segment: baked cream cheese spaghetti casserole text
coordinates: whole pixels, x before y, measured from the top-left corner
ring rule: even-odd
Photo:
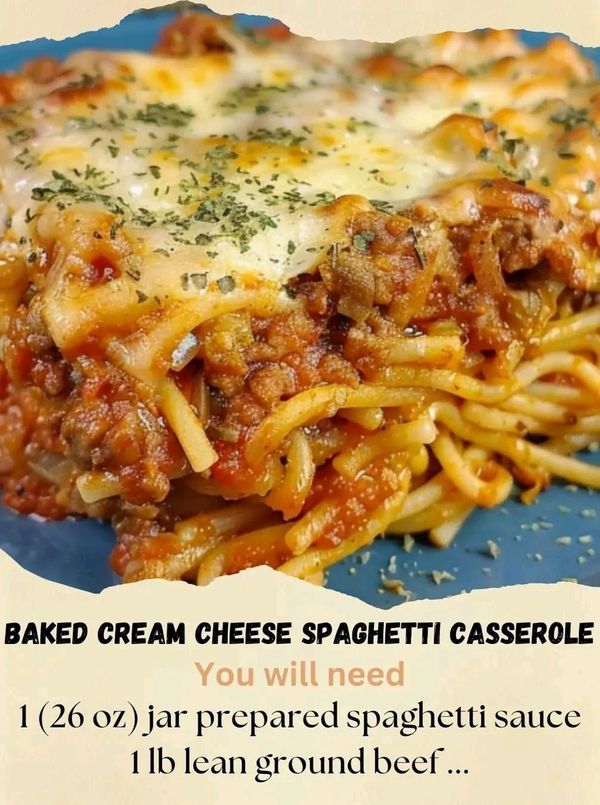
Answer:
[[[447,33],[385,45],[349,41],[321,42],[292,35],[281,24],[242,32],[227,18],[187,13],[164,30],[153,54],[85,50],[61,62],[44,58],[0,78],[0,472],[6,506],[53,519],[75,514],[111,520],[117,535],[111,564],[126,581],[155,577],[206,582],[261,563],[318,583],[327,567],[384,534],[428,533],[435,545],[448,546],[473,508],[500,506],[516,482],[529,502],[555,478],[600,489],[600,468],[573,456],[600,438],[600,84],[587,60],[563,38],[529,51],[513,32]]]

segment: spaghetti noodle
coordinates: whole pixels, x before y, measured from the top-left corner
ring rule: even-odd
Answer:
[[[556,477],[600,490],[600,468],[572,455],[600,439],[600,86],[589,63],[566,40],[552,40],[539,50],[527,50],[512,33],[444,34],[382,46],[356,42],[321,43],[294,36],[281,26],[243,33],[228,19],[188,13],[164,30],[154,54],[80,52],[61,63],[46,59],[0,79],[0,206],[4,223],[0,248],[0,477],[7,506],[55,519],[73,513],[111,520],[118,536],[111,563],[126,581],[155,577],[205,583],[260,563],[320,584],[328,567],[383,534],[427,533],[440,548],[451,543],[474,508],[500,506],[517,481],[529,502]]]

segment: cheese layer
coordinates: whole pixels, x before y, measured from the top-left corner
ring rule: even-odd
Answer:
[[[251,305],[251,299],[269,290],[273,306],[289,304],[281,290],[292,277],[314,270],[333,243],[344,242],[353,212],[372,207],[389,213],[470,178],[507,176],[549,196],[557,216],[574,215],[596,227],[598,212],[600,89],[587,62],[565,41],[555,40],[539,51],[527,51],[511,33],[447,34],[383,46],[360,42],[322,42],[294,37],[278,42],[262,42],[226,27],[223,32],[229,49],[181,58],[123,52],[81,52],[69,58],[47,84],[25,76],[14,78],[10,98],[0,109],[0,212],[4,227],[3,258],[35,261],[48,270],[43,303],[43,317],[57,346],[76,351],[91,336],[102,337],[117,362],[133,363],[119,336],[125,333],[145,341],[148,366],[160,345],[171,348],[211,313],[214,298],[226,297],[229,309]],[[582,246],[581,261],[592,287],[597,286],[598,262]]]

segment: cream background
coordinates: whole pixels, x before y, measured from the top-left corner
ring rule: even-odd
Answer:
[[[0,802],[10,805],[51,804],[234,802],[325,802],[372,803],[380,799],[431,803],[596,803],[600,781],[600,698],[597,686],[600,646],[536,647],[311,647],[298,645],[274,647],[135,646],[130,648],[100,647],[91,639],[81,647],[0,646]],[[376,743],[391,755],[428,753],[437,746],[447,746],[437,776],[335,777],[282,777],[260,785],[250,783],[250,777],[131,777],[128,772],[129,752],[153,743],[108,731],[66,731],[46,737],[34,728],[18,730],[18,708],[27,701],[31,708],[49,699],[71,705],[81,699],[83,710],[124,707],[126,700],[174,708],[326,707],[336,697],[342,707],[412,707],[421,698],[433,709],[486,702],[488,708],[576,708],[584,713],[584,723],[577,731],[435,731],[404,739],[386,732],[368,741],[348,731],[337,733],[334,742],[328,732],[266,734],[251,741],[222,731],[210,739],[194,740],[189,730],[158,735],[154,741],[171,753],[190,743],[196,754],[343,753]],[[108,590],[95,596],[41,580],[23,570],[0,551],[0,620],[87,620],[91,629],[102,620],[187,620],[190,626],[201,620],[358,620],[362,619],[459,620],[597,620],[600,614],[600,590],[565,584],[480,591],[435,602],[419,601],[385,613],[357,600],[261,569],[218,581],[205,590],[156,581]],[[212,8],[224,13],[242,11],[281,17],[295,32],[328,38],[357,37],[386,41],[417,33],[488,26],[564,32],[583,45],[600,45],[600,4],[593,0],[508,0],[489,2],[417,0],[346,0],[343,6],[321,0],[232,2],[213,0]],[[405,685],[403,689],[359,688],[333,691],[329,689],[202,688],[192,662],[210,660],[256,666],[316,658],[322,666],[405,662]],[[1,0],[0,41],[7,43],[43,36],[58,38],[113,24],[137,7],[137,0],[51,0]],[[470,768],[469,776],[448,775],[447,767]]]
[[[213,0],[208,5],[215,11],[226,14],[240,12],[261,14],[281,19],[297,33],[325,39],[348,38],[367,38],[378,41],[392,41],[406,36],[450,30],[469,30],[480,27],[517,28],[565,33],[578,43],[589,46],[600,44],[600,3],[595,0],[482,0],[346,0],[342,3],[322,0]],[[140,7],[140,0],[79,0],[2,0],[0,11],[0,43],[5,44],[40,37],[61,38],[105,26],[112,26],[125,16]],[[143,8],[151,8],[165,4],[164,0],[144,0]]]
[[[208,589],[154,580],[112,589],[93,595],[40,580],[0,553],[0,611],[2,620],[83,620],[90,625],[90,639],[80,647],[0,646],[0,684],[3,702],[0,711],[0,801],[8,805],[128,803],[227,803],[242,800],[248,805],[268,803],[346,802],[355,805],[385,801],[470,805],[511,803],[592,805],[598,801],[600,722],[597,675],[600,664],[600,645],[551,647],[547,646],[426,646],[354,647],[268,646],[228,647],[197,646],[192,633],[198,621],[229,620],[331,621],[384,620],[441,620],[443,633],[456,620],[591,620],[600,612],[600,590],[564,583],[550,587],[531,585],[495,591],[480,591],[439,601],[419,601],[385,612],[353,599],[261,568],[214,582]],[[195,740],[192,730],[175,730],[144,739],[109,730],[56,730],[47,738],[34,727],[19,730],[19,706],[28,701],[32,723],[35,709],[47,700],[71,705],[80,700],[82,710],[125,707],[126,702],[192,710],[203,708],[323,708],[336,698],[342,708],[411,708],[422,698],[427,706],[440,709],[485,703],[489,709],[581,709],[584,723],[577,730],[437,730],[403,738],[388,730],[366,740],[350,730],[264,731],[252,740],[225,729]],[[428,754],[437,747],[446,747],[436,776],[287,776],[256,785],[250,777],[130,776],[128,755],[133,749],[162,744],[170,754],[190,744],[196,754],[344,754],[377,744],[390,755]],[[255,688],[203,688],[193,662],[213,660],[247,667],[279,664],[303,658],[325,665],[394,665],[400,658],[406,663],[404,688],[265,688],[258,677]],[[99,646],[93,637],[102,620],[187,621],[190,639],[185,646]],[[448,775],[447,768],[469,768],[469,775]]]

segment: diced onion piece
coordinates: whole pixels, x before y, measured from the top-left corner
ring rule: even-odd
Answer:
[[[181,371],[197,354],[199,347],[199,343],[198,339],[194,333],[188,333],[179,343],[172,352],[171,359],[171,368],[177,371]]]
[[[83,501],[87,504],[92,504],[104,499],[117,496],[121,493],[121,487],[119,481],[112,473],[99,471],[85,472],[76,479],[76,486]]]

